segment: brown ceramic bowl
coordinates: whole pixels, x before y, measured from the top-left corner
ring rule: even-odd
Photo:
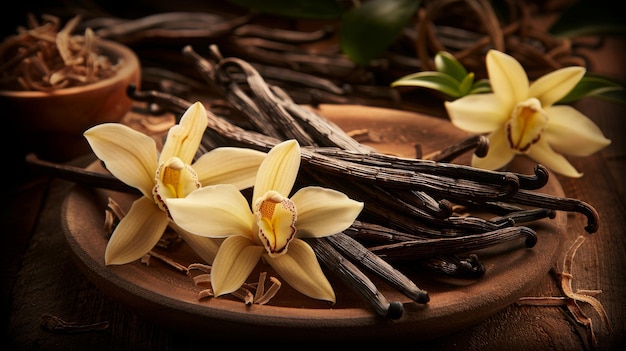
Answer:
[[[101,54],[108,56],[116,63],[122,60],[123,64],[118,72],[113,76],[88,85],[60,89],[48,92],[40,91],[16,91],[0,90],[0,105],[5,122],[15,129],[26,143],[25,149],[49,155],[58,159],[67,159],[81,154],[72,145],[83,140],[82,133],[87,129],[100,123],[121,121],[133,104],[127,93],[128,85],[133,84],[139,87],[141,77],[140,62],[135,53],[128,47],[114,41],[100,40],[98,44]],[[86,150],[82,144],[80,151]]]

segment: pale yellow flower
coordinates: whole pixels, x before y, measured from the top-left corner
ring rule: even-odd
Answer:
[[[171,221],[165,203],[165,199],[184,197],[194,190],[204,185],[229,183],[240,189],[252,187],[259,166],[267,153],[248,149],[227,147],[214,149],[200,157],[192,164],[208,123],[205,107],[199,102],[195,102],[183,115],[179,123],[170,128],[161,152],[157,150],[156,142],[150,137],[127,126],[119,123],[109,123],[98,125],[87,130],[84,134],[94,153],[105,165],[111,174],[123,182],[141,191],[143,195],[134,201],[126,216],[120,221],[108,242],[105,253],[105,261],[107,265],[128,263],[140,258],[151,250],[160,239],[169,224],[174,228],[201,258],[210,263],[213,259],[219,246],[219,241],[197,237],[177,228]]]
[[[216,238],[225,238],[214,261],[211,272],[211,281],[214,294],[218,296],[232,292],[240,288],[262,257],[291,286],[309,297],[335,302],[334,291],[326,278],[312,249],[307,243],[299,238],[320,238],[338,233],[349,227],[361,212],[364,203],[355,201],[338,191],[315,186],[305,187],[289,197],[297,177],[301,160],[300,147],[294,139],[277,144],[268,154],[260,167],[254,187],[251,207],[244,195],[231,185],[218,185],[201,188],[180,199],[168,199],[167,204],[176,223],[183,228],[198,235]]]
[[[473,156],[471,165],[480,168],[494,170],[504,167],[517,155],[524,154],[555,172],[570,177],[578,177],[582,176],[562,154],[574,156],[586,156],[597,152],[611,143],[594,122],[571,106],[554,104],[573,89],[586,73],[584,67],[566,67],[547,74],[530,84],[526,73],[520,63],[514,58],[504,53],[491,49],[486,55],[486,64],[493,93],[468,95],[452,102],[445,102],[445,106],[452,123],[459,128],[475,133],[489,133],[489,152],[484,158]]]

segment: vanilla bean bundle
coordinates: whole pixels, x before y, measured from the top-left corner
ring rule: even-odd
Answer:
[[[320,261],[372,304],[377,313],[393,318],[399,317],[396,303],[387,301],[375,290],[367,277],[358,271],[359,267],[379,276],[392,286],[419,303],[428,303],[428,295],[391,266],[388,262],[410,260],[421,261],[426,268],[451,276],[480,277],[485,270],[473,251],[520,239],[530,248],[539,240],[534,230],[522,224],[545,218],[553,218],[557,210],[583,213],[588,219],[587,232],[592,233],[598,229],[598,215],[593,207],[579,200],[534,192],[548,183],[548,170],[538,164],[533,175],[484,170],[460,164],[394,156],[380,153],[358,142],[329,120],[295,103],[285,91],[268,83],[252,65],[238,58],[223,58],[216,46],[210,46],[210,58],[203,58],[188,45],[182,52],[194,65],[211,90],[216,92],[245,120],[239,124],[208,111],[209,123],[199,154],[220,146],[246,147],[266,151],[285,139],[296,139],[302,147],[302,162],[298,181],[302,184],[316,184],[342,191],[352,198],[364,202],[365,207],[359,221],[343,232],[329,238],[309,240]],[[184,99],[157,91],[142,92],[128,89],[132,98],[180,115],[191,103]],[[490,219],[456,215],[452,204],[471,206],[493,214]],[[480,146],[479,139],[475,138],[469,145]],[[467,145],[451,149],[468,151]]]
[[[583,213],[588,219],[587,232],[597,231],[598,215],[593,207],[579,200],[533,192],[548,183],[548,170],[537,164],[533,175],[483,170],[466,165],[386,155],[359,143],[327,119],[293,102],[284,91],[268,84],[254,68],[242,60],[234,58],[223,59],[214,46],[211,59],[202,58],[188,46],[183,52],[194,64],[212,91],[216,91],[244,120],[238,119],[241,125],[207,110],[208,126],[197,156],[219,146],[246,147],[266,152],[286,138],[295,138],[301,145],[302,163],[296,186],[316,184],[342,191],[352,198],[366,203],[361,217],[343,232],[327,238],[307,240],[315,251],[319,261],[371,304],[376,313],[393,319],[402,316],[402,303],[386,300],[362,269],[382,279],[394,288],[417,303],[427,303],[430,298],[427,292],[417,287],[414,282],[392,266],[395,261],[417,261],[421,267],[443,275],[477,279],[485,273],[485,268],[474,251],[521,239],[526,247],[533,247],[539,239],[536,232],[523,224],[546,218],[554,218],[556,211],[569,211]],[[45,162],[30,155],[26,161],[51,175],[99,187],[129,192],[135,191],[110,175],[96,174],[79,168]],[[147,102],[147,115],[168,111],[179,117],[192,104],[186,99],[155,90],[139,91],[130,86],[128,93],[134,101]],[[439,153],[448,157],[472,146],[481,147],[480,138],[473,137]],[[454,206],[459,204],[493,214],[491,218],[455,214]]]
[[[294,138],[303,146],[302,155],[305,176],[327,182],[329,186],[342,186],[349,188],[361,184],[370,189],[374,186],[381,187],[370,196],[378,196],[375,202],[381,201],[379,189],[393,197],[392,203],[397,203],[398,197],[411,205],[429,204],[437,203],[439,208],[446,206],[448,200],[496,206],[498,202],[582,213],[587,216],[588,222],[586,229],[590,234],[597,231],[598,215],[593,207],[577,199],[563,198],[531,191],[542,187],[548,182],[548,172],[543,166],[537,165],[534,176],[508,172],[490,171],[463,165],[400,157],[379,153],[357,142],[329,120],[293,102],[285,92],[276,87],[268,85],[253,67],[242,60],[234,58],[222,58],[216,46],[212,46],[212,61],[199,56],[188,46],[182,51],[196,66],[207,83],[224,94],[225,99],[262,129],[254,131],[241,128],[224,119],[209,113],[209,124],[203,144],[209,149],[219,145],[243,146],[266,151],[284,139]],[[502,212],[513,212],[511,207],[501,206]],[[357,193],[361,194],[366,189],[360,188]],[[130,92],[140,99],[138,92]],[[156,99],[150,95],[142,99]],[[236,78],[243,73],[245,79]],[[178,107],[186,109],[186,103]],[[409,213],[410,218],[416,213]]]

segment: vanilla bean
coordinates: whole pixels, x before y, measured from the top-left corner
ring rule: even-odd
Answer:
[[[372,149],[356,141],[334,123],[312,111],[294,103],[293,101],[287,101],[283,98],[282,102],[285,108],[298,122],[306,131],[310,133],[317,144],[323,147],[335,147],[341,149],[364,153],[370,153]]]
[[[334,32],[333,28],[329,26],[324,27],[320,29],[307,32],[281,29],[252,24],[245,24],[236,29],[233,33],[234,35],[243,36],[251,36],[264,38],[270,40],[293,43],[300,43],[298,44],[313,42],[326,38]]]
[[[520,188],[531,190],[543,187],[547,182],[549,173],[544,166],[537,165],[533,176],[497,171],[490,171],[469,166],[449,163],[436,162],[428,160],[400,157],[371,151],[367,153],[362,153],[352,152],[335,148],[321,148],[315,151],[321,154],[348,161],[362,164],[383,167],[389,167],[414,171],[422,173],[459,178],[465,178],[477,181],[484,182],[501,184],[507,181],[507,173],[517,176]]]
[[[406,220],[413,221],[409,218],[418,218],[429,219],[434,217],[445,218],[449,216],[452,212],[451,207],[436,201],[426,193],[421,191],[388,189],[374,184],[364,184],[360,182],[341,181],[332,176],[311,172],[303,172],[300,178],[304,181],[324,185],[332,184],[334,188],[348,194],[351,198],[370,202],[364,211],[375,216],[388,216],[390,222],[402,222]]]
[[[132,100],[136,101],[145,102],[158,105],[165,110],[171,112],[177,116],[178,121],[181,115],[193,104],[181,98],[166,93],[154,90],[142,91],[138,91],[136,85],[130,84],[127,89],[127,94]]]
[[[538,208],[536,209],[525,210],[515,211],[510,213],[504,216],[494,217],[488,220],[490,222],[502,224],[517,225],[523,223],[527,223],[546,218],[555,218],[556,212],[552,209]]]
[[[109,23],[109,25],[95,30],[97,36],[126,43],[139,41],[151,38],[172,39],[179,41],[185,38],[189,39],[194,38],[219,38],[231,33],[237,28],[249,22],[253,15],[245,15],[232,18],[227,18],[215,14],[198,12],[166,12],[129,20],[119,20]],[[101,21],[94,24],[104,25],[108,22]],[[87,21],[84,25],[90,25]]]
[[[470,254],[464,259],[454,255],[444,256],[446,255],[439,255],[435,257],[427,259],[422,262],[422,266],[430,270],[439,274],[456,278],[476,279],[482,277],[486,271],[485,267],[476,254]]]
[[[380,224],[364,222],[356,219],[350,227],[344,230],[344,234],[348,235],[360,242],[364,243],[372,243],[375,245],[381,245],[406,241],[410,241],[422,238],[427,238],[427,236],[422,237],[414,233],[408,233],[399,231]]]
[[[483,157],[486,156],[489,146],[489,139],[483,135],[477,135],[465,139],[460,142],[438,151],[424,156],[423,159],[430,160],[437,162],[450,162],[461,155],[472,149],[475,149],[474,154],[479,157]]]
[[[497,201],[492,202],[488,201],[484,202],[476,202],[469,199],[462,200],[462,199],[455,200],[455,204],[462,207],[472,209],[477,209],[485,213],[490,213],[496,215],[506,215],[512,212],[524,210],[524,208],[507,202]]]
[[[317,257],[328,270],[334,272],[338,276],[352,289],[368,301],[379,315],[394,319],[398,319],[402,316],[404,308],[400,302],[389,302],[368,277],[364,274],[351,262],[344,257],[338,252],[334,248],[330,243],[324,240],[316,238],[306,240],[311,246],[315,252]]]
[[[333,82],[315,75],[299,72],[284,68],[258,64],[253,64],[256,70],[268,81],[279,81],[283,83],[291,82],[303,86],[309,87],[313,89],[319,89],[337,95],[347,95],[346,86],[340,87]]]
[[[254,67],[247,62],[236,58],[225,58],[219,62],[219,71],[226,71],[230,67],[235,67],[245,73],[249,88],[250,88],[255,99],[254,100],[260,108],[261,112],[266,116],[266,122],[275,125],[281,126],[280,130],[282,133],[282,139],[295,139],[302,145],[315,145],[315,143],[311,138],[287,112],[283,106],[264,82],[263,78]]]
[[[265,64],[280,67],[288,67],[296,71],[339,79],[351,78],[361,82],[373,80],[372,74],[365,69],[357,66],[347,58],[341,55],[319,55],[314,53],[302,51],[279,51],[271,50],[258,46],[244,46],[238,45],[233,41],[221,45],[229,51],[240,57],[254,57],[256,61]]]
[[[81,184],[93,187],[129,193],[141,194],[138,190],[127,185],[111,175],[107,173],[96,172],[86,170],[80,167],[50,162],[39,159],[35,154],[29,153],[26,157],[26,163],[34,171],[54,177]]]
[[[527,227],[520,226],[518,227],[508,227],[488,232],[459,237],[418,240],[383,245],[369,248],[370,251],[388,260],[413,260],[433,257],[438,255],[453,254],[471,251],[489,247],[519,238],[525,238],[524,243],[526,247],[532,247],[536,244],[537,238],[536,232]]]
[[[540,207],[549,209],[576,212],[583,214],[587,217],[587,225],[584,229],[589,233],[594,233],[597,231],[599,224],[599,216],[594,207],[578,199],[566,198],[559,197],[547,194],[519,190],[509,201],[520,204]]]
[[[249,97],[232,76],[232,72],[224,69],[219,69],[216,64],[206,59],[195,52],[191,46],[185,46],[182,51],[184,56],[191,60],[207,83],[221,94],[239,111],[248,118],[250,122],[258,132],[281,140],[283,134],[275,126],[262,111],[260,107]],[[216,46],[210,46],[210,51],[215,60],[221,61],[223,59]]]
[[[341,233],[322,238],[330,242],[333,247],[344,255],[385,281],[392,286],[416,302],[423,304],[429,302],[429,296],[427,292],[417,287],[415,283],[380,257],[370,251],[348,235],[342,233]]]
[[[543,187],[548,183],[549,177],[549,172],[547,168],[541,164],[537,164],[534,168],[534,174],[533,176],[515,173],[519,179],[520,185],[520,189],[531,190],[535,190],[539,189]]]

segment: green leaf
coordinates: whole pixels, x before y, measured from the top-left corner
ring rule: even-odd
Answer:
[[[451,54],[449,52],[441,51],[436,54],[434,61],[437,71],[447,74],[454,78],[459,82],[463,82],[462,81],[467,78],[468,72],[464,66]]]
[[[491,86],[489,80],[487,79],[482,79],[476,82],[475,82],[471,90],[468,95],[471,94],[475,94],[488,93],[492,92]]]
[[[596,97],[613,100],[616,99],[618,100],[623,99],[624,92],[625,90],[623,85],[617,82],[603,76],[591,73],[587,73],[569,93],[558,102],[564,104],[571,103],[586,97]]]
[[[319,19],[335,19],[340,18],[343,10],[338,0],[266,0],[260,1],[256,0],[230,0],[231,3],[255,11],[263,13],[294,18]]]
[[[624,105],[626,105],[626,90],[615,90],[611,91],[608,91],[604,93],[598,95],[594,95],[593,97],[609,102]]]
[[[471,90],[473,86],[474,80],[474,73],[469,73],[463,79],[458,86],[458,90],[461,97],[462,96],[468,95]]]
[[[548,32],[553,35],[560,38],[569,38],[586,35],[609,34],[626,34],[626,24],[621,7],[621,2],[617,1],[613,2],[603,2],[583,0],[576,3],[563,11],[557,20],[553,23]]]
[[[393,43],[412,17],[416,12],[421,0],[369,0],[343,14],[339,36],[341,50],[354,62],[361,65],[366,65],[373,59],[380,57],[385,50]]]
[[[461,95],[458,88],[459,84],[454,78],[444,73],[432,71],[425,71],[412,74],[401,78],[391,83],[391,87],[406,86],[411,86],[427,88],[438,91],[452,98],[459,98]]]

